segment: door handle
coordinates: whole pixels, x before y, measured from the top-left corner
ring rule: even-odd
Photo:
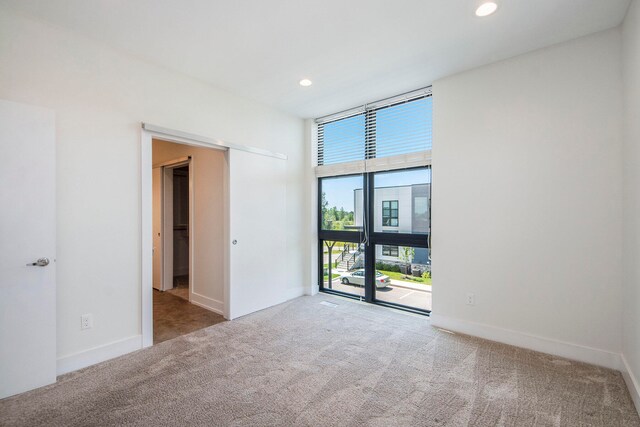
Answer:
[[[39,259],[36,262],[32,263],[26,264],[26,266],[36,266],[43,267],[47,266],[50,262],[50,261],[48,258],[44,257]]]

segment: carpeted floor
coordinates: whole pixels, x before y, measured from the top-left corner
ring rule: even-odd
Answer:
[[[189,301],[167,292],[163,292],[153,289],[153,326],[154,344],[169,340],[225,321],[224,317],[221,315],[190,303]]]
[[[640,426],[640,421],[618,372],[465,336],[446,333],[432,328],[427,318],[323,295],[298,299],[230,322],[222,323],[86,369],[60,377],[57,384],[0,401],[0,425],[38,426],[179,425],[222,426],[467,426]],[[322,300],[339,304],[334,307],[322,304]]]

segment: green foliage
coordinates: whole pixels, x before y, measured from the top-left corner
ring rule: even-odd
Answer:
[[[431,272],[429,271],[424,271],[422,274],[422,278],[425,279],[431,279]]]
[[[375,266],[376,270],[384,271],[389,272],[393,272],[400,273],[401,271],[400,266],[396,264],[381,262],[377,262]]]
[[[400,259],[404,261],[406,264],[410,264],[412,261],[415,255],[415,249],[412,247],[404,246],[406,247],[401,247],[401,249],[399,255]]]
[[[340,208],[334,207],[329,208],[329,204],[326,199],[326,195],[323,191],[321,200],[322,216],[322,223],[323,229],[336,230],[344,230],[346,225],[354,225],[354,212],[349,211],[345,211],[343,207]]]
[[[393,280],[397,280],[403,282],[416,283],[428,285],[432,284],[431,278],[420,277],[416,277],[404,274],[400,272],[390,271],[386,270],[378,269],[379,272],[390,277]]]

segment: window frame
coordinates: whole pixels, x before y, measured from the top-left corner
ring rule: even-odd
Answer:
[[[365,256],[364,263],[365,276],[364,283],[364,297],[324,287],[323,274],[323,261],[322,256],[318,256],[318,285],[321,292],[342,296],[378,305],[390,307],[428,316],[431,310],[378,300],[375,296],[375,281],[376,245],[403,246],[408,246],[416,248],[426,248],[431,250],[430,243],[431,227],[428,233],[423,234],[399,233],[394,230],[385,230],[378,232],[374,232],[375,210],[375,174],[380,172],[362,173],[332,176],[337,177],[359,175],[363,177],[364,217],[364,221],[367,225],[369,237],[364,252]],[[332,240],[362,244],[365,240],[364,231],[322,230],[321,184],[322,179],[331,177],[317,178],[318,198],[317,214],[318,244],[318,254],[322,254],[324,241]],[[420,169],[430,169],[431,165],[397,169],[393,171],[406,171]]]
[[[433,97],[432,86],[427,87],[389,98],[367,104],[338,113],[314,119],[317,126],[315,154],[316,167],[330,167],[338,165],[394,157],[394,155],[385,155],[378,157],[377,116],[378,112],[409,103],[427,99]],[[325,126],[344,120],[352,119],[356,117],[364,117],[363,139],[361,146],[354,147],[353,150],[349,150],[349,155],[360,152],[357,158],[348,158],[344,160],[327,163],[327,155],[325,142]],[[422,152],[430,152],[432,147],[425,147],[424,150],[418,150],[399,154],[395,156],[410,156]],[[431,116],[431,133],[428,142],[432,145],[433,116]]]
[[[397,257],[399,257],[399,246],[393,245],[381,245],[382,247],[382,256]]]
[[[399,200],[382,200],[382,227],[399,227]],[[385,204],[389,204],[389,207],[385,208]],[[387,214],[385,214],[385,210],[388,210]],[[392,223],[395,219],[395,225]],[[388,221],[390,223],[384,223]],[[393,207],[395,203],[395,208]],[[395,215],[393,214],[395,210]]]

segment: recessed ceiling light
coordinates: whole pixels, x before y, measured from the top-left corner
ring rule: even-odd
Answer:
[[[484,17],[492,14],[496,11],[498,6],[495,2],[491,1],[487,1],[479,5],[475,12],[477,16],[482,17]]]
[[[307,87],[312,85],[312,81],[308,79],[303,79],[299,81],[299,84],[304,87]]]

